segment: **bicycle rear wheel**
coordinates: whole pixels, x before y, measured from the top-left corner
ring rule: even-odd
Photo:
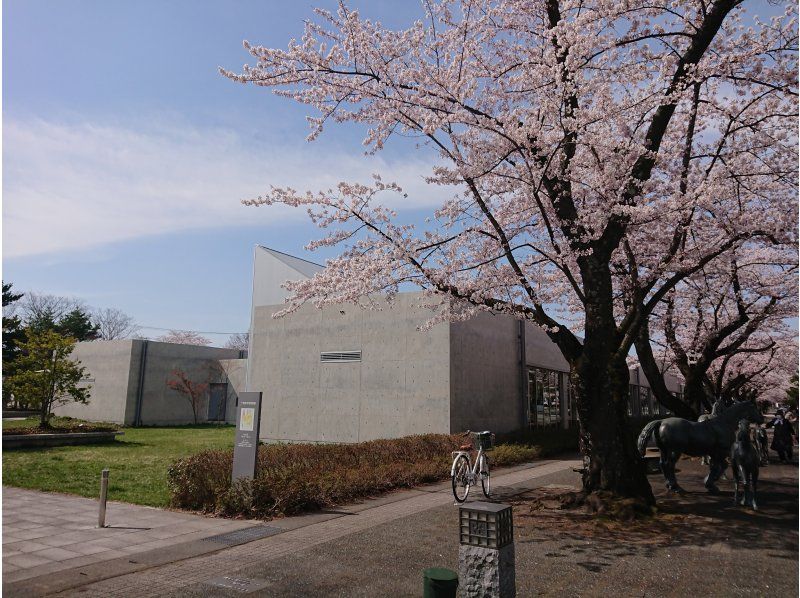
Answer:
[[[489,461],[487,455],[481,455],[480,460],[479,466],[479,470],[481,482],[483,493],[485,497],[490,498],[490,480]]]
[[[470,467],[470,463],[468,457],[462,454],[455,458],[452,477],[452,486],[453,492],[456,502],[463,503],[466,499],[469,492],[470,483],[469,479]]]

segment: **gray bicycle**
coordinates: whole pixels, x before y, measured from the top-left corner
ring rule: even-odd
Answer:
[[[451,475],[453,494],[457,503],[463,503],[467,498],[471,485],[476,484],[479,478],[485,496],[490,499],[490,481],[489,458],[484,452],[493,448],[494,440],[494,434],[488,431],[473,433],[468,431],[463,435],[472,437],[469,442],[459,447],[457,451],[453,452],[453,462],[451,468]],[[473,463],[471,455],[477,445],[477,454]]]

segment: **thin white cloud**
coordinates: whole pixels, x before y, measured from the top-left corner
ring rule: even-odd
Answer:
[[[12,257],[84,249],[117,241],[198,228],[276,223],[304,218],[306,213],[281,206],[266,208],[242,207],[239,200],[260,195],[271,185],[291,186],[300,190],[327,188],[342,180],[368,182],[371,172],[380,172],[385,180],[397,181],[410,193],[404,207],[432,206],[444,190],[427,187],[422,179],[431,167],[418,154],[398,163],[378,157],[339,153],[312,144],[299,148],[248,146],[234,131],[171,126],[145,130],[91,123],[65,124],[43,120],[7,121],[3,128],[3,256]]]

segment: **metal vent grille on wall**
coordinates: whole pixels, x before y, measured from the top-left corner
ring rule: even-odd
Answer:
[[[329,352],[320,352],[320,361],[324,363],[327,362],[359,362],[362,360],[361,351],[333,351]]]

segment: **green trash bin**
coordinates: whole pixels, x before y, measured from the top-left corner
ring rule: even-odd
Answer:
[[[443,568],[429,568],[423,571],[424,583],[424,587],[423,598],[456,598],[456,594],[458,585],[458,577],[457,573],[451,570]]]

